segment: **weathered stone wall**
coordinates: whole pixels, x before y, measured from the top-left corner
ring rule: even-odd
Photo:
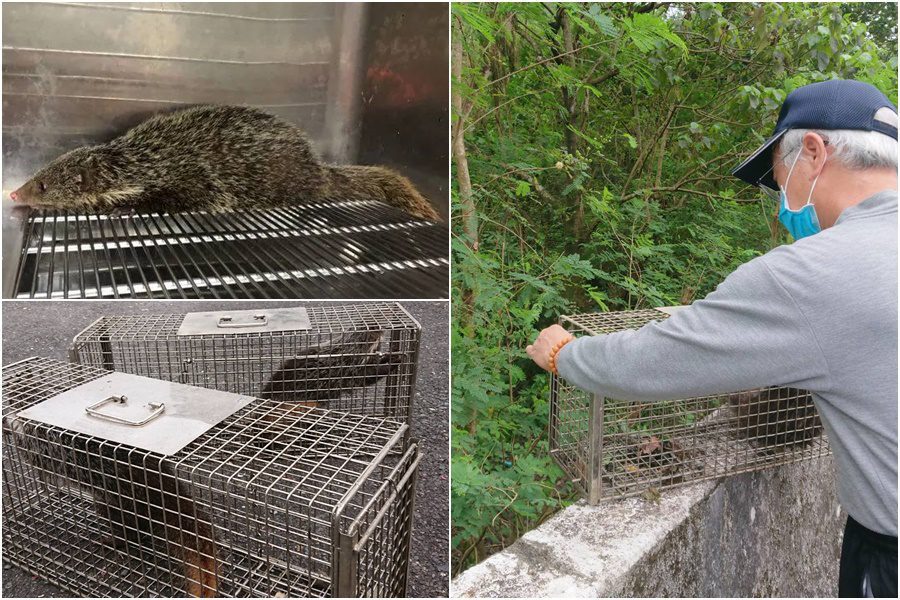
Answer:
[[[469,569],[452,582],[451,596],[460,597],[709,596],[835,596],[842,526],[845,518],[836,501],[832,458],[826,457],[758,472],[709,481],[664,492],[658,504],[637,498],[606,502],[591,508],[581,501],[558,514],[502,552]]]

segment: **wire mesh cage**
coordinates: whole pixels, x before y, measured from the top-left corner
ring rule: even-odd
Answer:
[[[257,397],[389,418],[409,423],[414,395],[421,325],[397,303],[360,303],[304,308],[300,307],[149,316],[145,315],[102,317],[76,336],[69,355],[73,362],[132,374]]]
[[[63,211],[36,210],[28,218],[24,228],[12,296],[18,298],[321,298],[442,298],[447,296],[448,263],[447,230],[443,224],[417,220],[397,209],[375,201],[312,204],[279,209],[211,213],[143,214],[113,216],[69,214]]]
[[[630,402],[602,397],[579,389],[554,375],[551,380],[550,423],[550,449],[556,461],[591,505],[605,499],[631,496],[684,484],[827,455],[830,450],[813,402],[808,392],[794,388],[770,387],[717,396],[696,397],[657,402]],[[607,334],[640,327],[669,316],[658,309],[563,316],[558,322],[575,336]]]
[[[406,425],[397,422],[163,382],[34,357],[3,368],[3,555],[5,559],[77,596],[118,597],[332,597],[405,595],[419,450],[405,435]],[[157,385],[169,386],[170,394],[151,392],[167,409],[180,397],[198,394],[213,404],[241,399],[240,408],[170,455],[116,441],[125,425],[107,424],[108,438],[81,432],[81,422],[73,429],[31,418],[44,402],[57,402],[56,416],[82,401],[75,396],[131,381],[129,391],[158,390]],[[162,416],[155,423],[176,433],[186,421],[175,403],[175,416]],[[161,442],[160,436],[152,434],[149,444]]]

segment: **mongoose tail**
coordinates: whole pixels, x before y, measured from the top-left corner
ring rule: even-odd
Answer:
[[[398,208],[424,220],[441,221],[440,215],[425,197],[420,194],[408,179],[388,168],[375,166],[328,166],[329,180],[323,191],[324,199],[333,201],[348,200],[377,200]]]
[[[201,550],[185,549],[183,559],[184,563],[185,591],[188,597],[218,597],[218,581],[216,573],[216,561],[210,554],[215,551],[211,543],[203,542]]]

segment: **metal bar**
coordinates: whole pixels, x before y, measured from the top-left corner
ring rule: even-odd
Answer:
[[[112,259],[103,231],[102,223],[99,217],[95,216],[99,233],[99,237],[106,260],[106,266],[110,279],[112,294],[114,298],[119,298],[118,286],[115,280],[114,267]],[[93,245],[93,241],[94,237],[90,219],[86,221]],[[103,297],[103,289],[98,287],[98,297]],[[133,289],[128,279],[129,289]]]
[[[27,251],[31,244],[32,233],[35,229],[36,225],[30,221],[23,222],[22,229],[26,231],[24,232],[22,244],[19,254],[19,263],[17,269],[11,296],[16,297],[22,288],[21,286],[28,254]],[[33,297],[33,286],[29,297]]]
[[[190,285],[192,290],[199,291],[194,282],[194,278],[179,256],[177,249],[168,244],[156,245],[157,248],[162,247],[166,249],[174,258],[185,274],[185,276]],[[204,281],[207,287],[211,292],[215,298],[219,297],[213,286],[191,255],[191,254],[185,251],[185,256]],[[147,217],[156,228],[159,236],[164,238],[165,234],[157,219],[163,220],[162,215],[152,214],[148,214]],[[178,282],[178,278],[173,272],[173,278],[178,288],[182,293],[182,297],[187,298],[182,287]],[[165,264],[170,264],[167,260]],[[172,227],[169,227],[170,232]]]
[[[398,464],[382,485],[360,512],[364,514],[373,506],[379,495],[383,494],[385,489],[392,480],[394,474],[400,466],[406,464],[408,456],[415,455],[412,464],[405,467],[402,477],[396,484],[391,483],[391,492],[367,527],[354,547],[354,551],[358,553],[367,542],[386,515],[393,502],[410,480],[415,484],[415,474],[422,457],[416,444],[412,444]]]
[[[191,223],[191,217],[196,218],[196,215],[191,213],[177,213],[170,216],[174,222],[178,223],[184,229],[186,228],[189,235],[200,238],[201,242],[200,248],[205,251],[208,244],[202,237],[209,237],[209,234],[201,229],[196,229]],[[246,287],[239,277],[235,275],[226,263],[220,263],[229,276],[239,287],[244,293],[246,297],[254,297],[248,293]],[[204,259],[210,267],[214,275],[221,285],[224,285],[225,280],[210,261],[204,255]],[[256,282],[251,278],[247,278],[252,285],[261,293],[261,297],[265,297],[265,294]],[[230,259],[230,253],[227,253]]]
[[[63,233],[64,237],[63,242],[63,272],[64,276],[63,287],[63,298],[68,299],[70,290],[69,277],[70,277],[69,258],[69,239],[68,212],[65,213]],[[79,273],[81,273],[81,269],[79,269]]]
[[[588,503],[593,506],[598,503],[602,494],[603,452],[604,408],[604,397],[592,393],[590,405],[590,426],[589,451],[589,462],[586,467],[588,471],[587,487],[588,491]]]
[[[166,279],[156,268],[155,256],[150,250],[151,247],[157,255],[162,258],[161,249],[169,249],[165,244],[159,245],[143,216],[139,213],[134,215],[135,233],[141,243],[147,257],[161,286],[166,287],[166,282],[170,281],[175,288],[179,297],[184,298],[188,297],[171,263],[167,260],[163,259],[163,265],[169,274],[170,278]],[[189,274],[187,270],[176,253],[170,251],[175,261],[185,273],[189,281],[191,281]],[[141,235],[136,223],[139,222],[146,232],[146,235]],[[155,221],[152,222],[156,225]]]
[[[367,15],[367,7],[361,3],[349,3],[338,6],[334,27],[333,39],[337,40],[330,77],[331,84],[329,88],[326,117],[325,116],[328,144],[328,149],[326,153],[333,161],[341,163],[353,163],[357,157],[359,140],[358,133],[354,134],[352,129],[359,121],[361,102],[361,88],[363,63],[361,56],[364,39],[363,31]]]
[[[38,285],[40,269],[41,251],[44,241],[43,227],[41,229],[38,238],[37,252],[34,259],[34,273],[33,275],[30,296],[32,298],[36,297]],[[49,297],[48,293],[47,297]]]
[[[291,254],[292,258],[289,263],[296,261],[299,267],[307,271],[312,270],[318,275],[332,274],[336,268],[341,273],[345,272],[344,268],[336,267],[328,257],[329,253],[329,248],[322,244],[305,248],[306,252],[301,251],[300,245],[303,240],[295,236],[288,238],[281,238],[287,242],[283,245],[274,245],[275,249],[284,256]],[[326,297],[331,297],[335,295],[335,287],[340,290],[337,295],[342,296],[351,292],[350,283],[342,281],[340,276],[327,278],[327,282],[332,285],[325,285],[326,277],[312,276],[308,275],[302,278],[291,277],[302,289],[299,293],[303,298]],[[276,217],[289,224],[293,225],[295,216],[290,209],[275,209],[251,215],[264,225],[269,223],[273,231],[279,231],[279,223],[275,222]],[[308,291],[310,285],[315,286],[316,290],[312,292]]]
[[[340,528],[339,517],[332,524],[335,537],[335,548],[333,563],[335,597],[342,598],[352,598],[357,597],[357,567],[356,554],[354,550],[357,535],[343,533]]]
[[[139,231],[137,225],[137,214],[131,216],[129,221],[134,231],[134,239],[133,243],[125,225],[124,217],[120,222],[123,232],[123,236],[128,244],[136,267],[141,274],[142,279],[147,287],[147,293],[149,298],[155,297],[150,285],[144,276],[141,259],[135,249],[135,245],[138,243],[143,251],[143,255],[146,259],[146,263],[151,269],[154,275],[156,282],[160,287],[162,296],[169,299],[171,296],[166,288],[165,281],[156,266],[155,261],[148,248],[143,242],[143,236],[139,235]],[[173,274],[173,283],[178,287],[178,283]]]
[[[327,297],[331,295],[315,278],[308,278],[302,279],[295,277],[291,274],[291,270],[287,270],[296,286],[291,288],[293,293],[302,297]],[[266,220],[274,218],[271,214],[265,214],[255,211],[248,211],[241,215],[248,223],[257,225],[257,229],[251,230],[254,234],[271,239],[276,240],[276,236],[266,230]],[[291,246],[287,245],[274,244],[274,249],[278,258],[282,259],[289,264],[297,260],[303,258],[292,252]],[[305,287],[307,283],[312,284],[315,289],[312,293],[308,293]],[[303,288],[298,292],[297,287]],[[229,214],[227,218],[233,218]]]
[[[136,295],[136,291],[129,274],[130,268],[125,255],[126,251],[123,247],[123,245],[127,247],[127,251],[131,255],[135,269],[140,277],[141,282],[148,297],[153,298],[152,289],[141,268],[141,262],[137,255],[134,247],[130,242],[124,223],[124,218],[118,219],[110,219],[108,223],[112,239],[122,263],[129,285],[131,298]],[[117,221],[122,228],[122,237],[124,241],[121,241],[116,231],[116,225]],[[162,285],[164,297],[169,297]]]
[[[207,215],[202,213],[194,213],[192,214],[202,225],[204,230],[213,234],[217,233],[223,237],[234,235],[224,231],[220,223],[213,220]],[[267,282],[271,289],[280,297],[286,299],[290,297],[287,293],[278,286],[271,283]],[[257,248],[255,244],[245,244],[243,250],[253,257],[258,257]],[[230,250],[226,251],[229,256],[232,264],[240,265],[242,261],[247,259],[247,256],[240,256],[236,261]],[[265,294],[259,284],[251,279],[258,290]],[[225,249],[229,248],[230,244],[220,244]],[[261,260],[261,264],[266,264],[266,260]],[[257,269],[253,269],[248,272],[258,271]],[[227,215],[227,213],[223,213],[221,216]]]
[[[48,258],[48,266],[47,270],[48,274],[47,289],[47,297],[52,299],[55,275],[54,267],[55,249],[57,245],[57,222],[59,215],[59,211],[53,209],[52,214],[52,224],[50,230],[51,236],[50,245],[51,251]]]
[[[91,254],[91,261],[95,275],[97,298],[102,298],[102,281],[100,275],[98,264],[98,254],[95,247],[90,220],[91,216],[85,215],[76,217],[76,223],[79,233],[79,243],[81,242],[80,225],[83,222],[88,234],[88,242]],[[82,290],[82,298],[87,297],[87,287]]]

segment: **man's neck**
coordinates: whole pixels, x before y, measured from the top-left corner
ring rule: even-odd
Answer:
[[[886,190],[898,190],[897,172],[892,169],[870,169],[859,171],[854,171],[842,169],[840,173],[831,173],[830,182],[819,182],[819,186],[828,191],[829,202],[816,206],[816,212],[822,228],[827,228],[832,226],[843,211],[852,206],[856,205],[877,193]]]

